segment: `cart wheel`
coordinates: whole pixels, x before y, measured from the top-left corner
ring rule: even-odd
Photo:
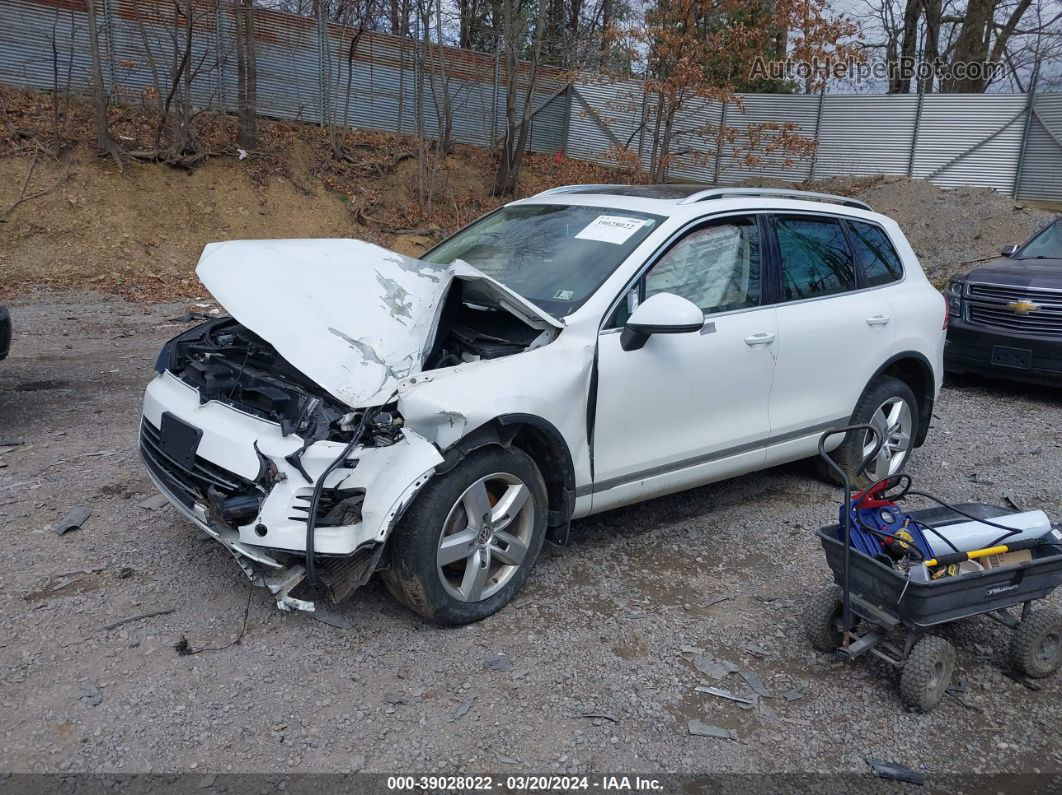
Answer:
[[[827,653],[835,651],[842,643],[840,624],[843,608],[840,587],[831,586],[816,594],[807,605],[803,617],[803,625],[808,640],[816,650]]]
[[[1016,672],[1032,678],[1041,678],[1049,675],[1058,669],[1062,663],[1062,615],[1053,610],[1039,610],[1032,613],[1022,620],[1011,639],[1009,654],[1009,662]]]
[[[900,686],[901,701],[906,708],[922,712],[929,712],[939,704],[950,682],[955,660],[955,650],[950,642],[935,636],[926,636],[916,644],[908,657],[902,670]]]

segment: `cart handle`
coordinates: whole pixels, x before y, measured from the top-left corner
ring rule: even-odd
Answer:
[[[873,425],[864,423],[829,429],[821,434],[818,441],[818,454],[827,464],[842,480],[847,481],[846,473],[841,469],[825,451],[825,444],[827,439],[834,435],[845,433],[855,430],[864,430],[872,433],[876,443],[874,449],[863,460],[855,474],[863,474],[870,463],[877,456],[885,442],[883,434]]]
[[[844,546],[842,595],[843,648],[847,649],[851,638],[850,571],[851,543],[851,483],[847,473],[825,452],[825,442],[831,436],[856,430],[864,430],[873,434],[876,441],[873,451],[865,457],[856,474],[863,474],[870,462],[876,457],[884,443],[884,436],[875,426],[868,424],[857,424],[844,427],[828,429],[818,439],[818,452],[820,456],[842,481],[844,489],[844,505],[842,513],[843,538]]]

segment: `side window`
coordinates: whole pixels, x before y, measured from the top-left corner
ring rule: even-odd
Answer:
[[[903,274],[902,263],[889,238],[881,228],[871,224],[848,220],[852,235],[856,264],[859,269],[861,278],[861,287],[871,287],[885,284],[900,280]]]
[[[835,294],[851,290],[855,288],[855,272],[851,255],[840,223],[829,218],[775,217],[774,223],[780,251],[783,300],[790,301]]]
[[[706,313],[722,312],[755,306],[760,304],[761,252],[759,235],[755,217],[737,217],[715,222],[691,232],[672,246],[645,277],[645,297],[666,292],[674,293],[690,300]]]

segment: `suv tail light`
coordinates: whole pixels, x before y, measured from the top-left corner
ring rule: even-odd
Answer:
[[[944,315],[942,328],[943,332],[947,330],[949,326],[950,314],[950,310],[949,303],[947,297],[942,296],[944,299]]]

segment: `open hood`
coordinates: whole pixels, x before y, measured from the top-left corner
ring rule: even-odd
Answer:
[[[464,262],[442,265],[426,263],[362,241],[346,239],[232,241],[207,244],[195,272],[217,301],[240,323],[271,344],[282,357],[334,397],[352,408],[383,404],[392,397],[400,380],[420,372],[434,343],[443,302],[454,279],[464,280],[463,300],[504,309],[535,329],[563,328],[561,323],[522,297]]]

